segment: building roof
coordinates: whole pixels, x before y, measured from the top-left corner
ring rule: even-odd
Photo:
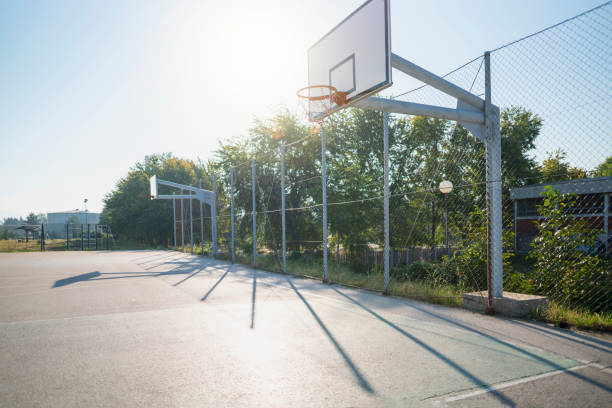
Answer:
[[[541,193],[545,190],[546,186],[551,186],[554,190],[558,190],[564,194],[571,194],[569,193],[582,194],[607,193],[612,192],[612,176],[606,177],[588,178],[536,184],[515,188],[510,190],[510,198],[513,200],[520,199],[537,198],[541,197]]]
[[[15,228],[17,229],[21,229],[25,231],[27,230],[30,231],[39,230],[40,228],[40,226],[34,225],[22,225],[22,226]]]
[[[46,214],[84,214],[84,213],[97,215],[101,213],[89,212],[91,211],[72,210],[68,210],[70,211],[49,212]]]

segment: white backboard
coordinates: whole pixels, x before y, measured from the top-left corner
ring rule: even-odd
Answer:
[[[156,175],[152,175],[150,179],[150,195],[152,196],[151,199],[155,199],[157,196],[157,180]]]
[[[329,114],[348,106],[356,101],[379,91],[391,85],[391,57],[389,0],[368,0],[316,43],[308,51],[308,86],[328,85],[347,93],[347,103],[341,107],[334,104]]]

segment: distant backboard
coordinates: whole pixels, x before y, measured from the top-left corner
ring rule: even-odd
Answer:
[[[391,58],[389,0],[368,0],[316,43],[308,51],[308,86],[327,85],[347,94],[346,104],[342,106],[333,105],[330,111],[325,114],[317,114],[326,116],[363,98],[379,91],[391,85]],[[322,119],[313,116],[314,109],[308,109],[312,119]]]
[[[156,175],[152,175],[150,179],[150,193],[151,199],[155,199],[157,196],[157,180]]]

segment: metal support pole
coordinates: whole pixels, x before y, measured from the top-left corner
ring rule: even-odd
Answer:
[[[609,244],[608,240],[609,236],[609,219],[608,221],[610,210],[610,205],[609,201],[610,194],[605,192],[604,197],[604,226],[605,238],[604,243],[607,255],[609,248]]]
[[[517,218],[518,204],[518,200],[514,200],[513,206],[514,208],[513,226],[514,228],[514,250],[515,254],[516,254],[518,250],[517,243],[518,243],[517,238]]]
[[[69,241],[69,223],[67,223],[66,226],[66,249],[68,249],[70,248]]]
[[[444,194],[445,200],[445,241],[447,252],[447,256],[450,257],[449,237],[448,230],[448,194]]]
[[[97,252],[98,248],[98,224],[96,224],[94,225],[95,243],[95,249]]]
[[[234,170],[233,166],[230,170],[230,180],[231,214],[231,257],[232,263],[235,263],[235,224],[234,201]]]
[[[322,168],[322,200],[323,244],[323,282],[325,283],[329,282],[328,271],[328,242],[327,219],[327,194],[326,190],[327,184],[326,161],[326,132],[324,126],[321,126],[321,144],[322,154],[321,158]]]
[[[87,248],[89,251],[90,247],[90,224],[87,224]]]
[[[390,245],[389,226],[389,132],[388,125],[389,113],[384,111],[383,115],[384,137],[384,278],[385,288],[383,294],[388,295],[390,294],[389,285],[389,249]]]
[[[183,212],[184,203],[183,198],[180,199],[181,205],[181,245],[183,252],[185,252],[184,241],[184,210]],[[182,191],[181,189],[181,195],[185,194],[184,193],[183,189]]]
[[[44,224],[41,224],[40,244],[40,251],[42,252],[44,249]]]
[[[81,250],[84,250],[84,246],[83,235],[84,233],[83,224],[79,225],[81,226]]]
[[[189,216],[190,220],[190,252],[193,256],[193,248],[194,244],[193,235],[193,198],[190,196],[194,193],[190,191],[189,206],[190,212]]]
[[[173,204],[173,242],[174,244],[173,249],[176,249],[177,245],[176,228],[176,199],[174,199],[172,200]],[[175,194],[173,191],[173,195]]]
[[[204,210],[203,212],[204,207],[203,203],[200,199],[199,204],[200,202],[200,214],[201,234],[201,254],[204,255]],[[202,179],[200,179],[199,182],[199,188],[202,189]]]
[[[216,258],[217,256],[218,241],[217,238],[217,189],[216,174],[213,174],[213,190],[214,196],[213,201],[211,207],[211,213],[212,223],[211,221],[212,229],[212,238],[213,240],[212,245],[213,257]]]
[[[257,240],[256,235],[257,237],[256,216],[256,183],[255,164],[255,160],[253,157],[252,162],[252,205],[253,241],[253,266],[257,268]]]
[[[493,313],[493,297],[503,297],[502,219],[501,174],[501,139],[499,109],[491,103],[491,84],[490,53],[486,52],[484,56],[485,68],[485,130],[486,150],[487,214],[487,266],[488,288],[488,312]]]
[[[286,273],[286,218],[285,195],[286,195],[285,188],[285,150],[284,143],[281,142],[281,193],[282,227],[282,261],[283,273]]]

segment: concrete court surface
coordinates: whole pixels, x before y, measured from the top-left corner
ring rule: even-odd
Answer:
[[[573,332],[527,321],[503,319],[379,294],[261,271],[208,258],[167,251],[118,251],[114,252],[61,252],[0,254],[0,406],[5,407],[133,407],[284,407],[449,406],[604,407],[612,404],[612,339],[608,335]]]

